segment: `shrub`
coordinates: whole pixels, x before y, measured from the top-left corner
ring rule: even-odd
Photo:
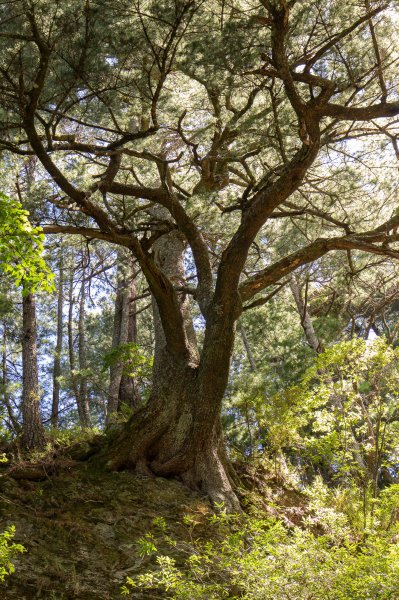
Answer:
[[[392,536],[381,533],[371,536],[362,544],[351,538],[351,533],[344,515],[336,513],[336,520],[330,508],[324,517],[319,506],[305,528],[295,527],[288,529],[279,521],[248,516],[219,514],[211,516],[211,523],[214,530],[212,537],[205,540],[195,535],[196,522],[188,516],[185,520],[188,536],[185,542],[170,538],[164,525],[160,529],[157,536],[149,534],[140,541],[142,553],[152,555],[157,559],[153,569],[134,578],[128,578],[122,592],[127,595],[136,591],[162,589],[167,593],[166,597],[181,600],[215,600],[224,598],[254,600],[393,600],[399,597],[397,586],[399,579],[399,546],[392,541]],[[157,543],[167,544],[172,549],[167,555],[157,551]],[[311,528],[316,524],[319,532],[312,532]]]
[[[17,554],[25,551],[25,548],[20,544],[14,543],[13,540],[15,532],[15,527],[10,525],[4,532],[0,534],[0,582],[2,581],[15,570],[13,565],[12,560]]]

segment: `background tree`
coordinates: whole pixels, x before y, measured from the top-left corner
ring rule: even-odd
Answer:
[[[31,450],[35,448],[42,449],[45,443],[45,435],[40,413],[40,395],[38,375],[37,354],[37,344],[35,296],[31,293],[23,297],[22,361],[23,365],[22,413],[23,417],[22,439],[23,445],[26,449]]]
[[[58,427],[59,417],[60,393],[60,378],[62,374],[61,367],[61,355],[63,347],[63,330],[64,282],[64,272],[62,250],[62,246],[59,251],[59,277],[57,289],[57,325],[56,344],[54,353],[53,374],[53,394],[51,412],[51,423],[52,427]]]

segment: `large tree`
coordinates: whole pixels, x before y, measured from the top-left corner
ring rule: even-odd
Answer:
[[[397,55],[391,32],[397,21],[396,2],[319,0],[179,0],[169,1],[133,0],[95,1],[18,0],[0,3],[1,88],[0,146],[5,152],[38,157],[43,169],[37,184],[51,208],[42,211],[45,233],[77,234],[90,239],[100,239],[130,249],[146,280],[154,299],[155,347],[154,384],[150,401],[136,412],[110,448],[110,463],[116,467],[129,465],[144,473],[176,477],[233,507],[237,505],[220,426],[221,405],[228,378],[236,322],[242,311],[261,305],[301,266],[318,260],[337,249],[354,262],[353,250],[396,259],[399,221],[390,174],[397,150],[395,116],[399,114],[397,95]],[[197,342],[190,312],[194,302],[203,324],[203,343]],[[364,152],[374,165],[384,148],[379,178],[360,156]]]

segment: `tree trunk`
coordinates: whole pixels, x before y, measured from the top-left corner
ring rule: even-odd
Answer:
[[[250,368],[251,372],[255,372],[256,370],[256,365],[250,345],[244,328],[242,324],[239,325],[239,330],[241,335],[244,347],[250,364]]]
[[[59,412],[60,390],[60,384],[59,380],[61,375],[61,357],[63,342],[63,276],[63,266],[62,247],[60,251],[59,270],[58,299],[57,300],[57,334],[53,368],[53,392],[51,416],[51,426],[57,429],[59,422]]]
[[[189,299],[184,292],[179,292],[179,302],[184,325],[187,353],[180,357],[172,354],[166,342],[157,304],[153,303],[155,338],[155,346],[152,395],[147,404],[136,412],[111,445],[108,465],[112,468],[132,467],[142,474],[177,477],[190,487],[208,494],[216,502],[223,502],[228,510],[241,510],[232,486],[232,472],[226,456],[220,420],[221,404],[227,381],[234,336],[234,324],[223,322],[217,310],[209,316],[203,351],[200,359],[195,332],[191,316]],[[184,260],[185,242],[176,230],[157,239],[153,247],[157,264],[173,283],[180,288],[185,285],[184,272]]]
[[[90,426],[90,415],[87,386],[87,377],[86,373],[87,365],[87,354],[86,337],[85,314],[86,292],[85,272],[87,271],[83,268],[80,295],[78,329],[78,345],[79,367],[79,380],[78,403],[78,410],[81,427],[86,428]]]
[[[295,275],[293,274],[290,279],[290,286],[301,320],[301,325],[304,331],[307,342],[316,355],[322,352],[323,348],[321,343],[317,336],[313,326],[313,324],[305,303],[302,298],[301,290],[299,284]]]
[[[219,413],[222,397],[208,397],[209,382],[205,382],[200,368],[184,363],[178,363],[173,359],[169,361],[165,356],[162,371],[160,364],[152,395],[147,405],[136,412],[111,446],[108,467],[117,469],[125,467],[133,467],[138,472],[145,475],[154,475],[178,478],[191,488],[206,493],[216,502],[224,502],[228,510],[239,510],[239,504],[232,488],[232,472],[225,453]],[[212,374],[208,374],[206,379],[212,379]]]
[[[74,312],[74,298],[73,294],[74,278],[74,267],[71,265],[69,281],[68,296],[68,322],[67,326],[68,332],[68,348],[71,382],[72,390],[75,397],[77,408],[79,405],[79,391],[76,370],[76,366],[74,344],[73,316]]]
[[[11,399],[8,390],[8,384],[7,361],[7,329],[6,322],[7,321],[3,320],[3,334],[2,357],[2,392],[4,405],[7,411],[9,419],[10,428],[12,428],[15,433],[20,433],[21,429],[20,425],[14,413],[11,403]]]
[[[81,373],[82,368],[86,368],[86,356],[85,325],[84,321],[85,317],[85,281],[84,272],[82,275],[81,294],[79,306],[78,327],[78,346],[79,372],[76,368],[76,363],[74,343],[74,329],[73,325],[74,315],[74,306],[75,302],[73,293],[74,279],[75,272],[73,266],[71,266],[68,295],[68,301],[69,305],[68,314],[68,347],[72,389],[75,396],[80,425],[84,428],[89,426],[89,409],[87,399],[87,387]]]
[[[134,264],[131,260],[129,278],[127,285],[128,289],[127,298],[127,334],[126,338],[128,343],[137,344],[137,307],[136,298],[137,294],[136,281],[136,275],[134,272]],[[141,402],[141,396],[138,384],[137,379],[126,374],[122,374],[119,393],[119,408],[126,406],[134,410],[140,406]]]
[[[113,327],[112,350],[116,351],[122,344],[126,344],[128,335],[129,307],[126,267],[123,260],[123,255],[120,251],[118,254],[117,289],[115,301],[114,322]],[[119,404],[120,390],[123,374],[124,364],[122,359],[115,359],[110,366],[110,375],[109,394],[106,423],[110,424],[115,420],[118,410]]]
[[[22,407],[23,426],[22,429],[22,443],[24,448],[28,450],[44,448],[45,443],[45,433],[40,414],[40,405],[38,376],[37,355],[36,311],[35,306],[35,299],[33,293],[23,297],[23,325],[22,348],[23,378]]]

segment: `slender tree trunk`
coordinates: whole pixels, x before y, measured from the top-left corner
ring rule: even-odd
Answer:
[[[3,401],[9,418],[10,426],[14,429],[15,433],[19,433],[21,429],[20,425],[15,415],[11,404],[11,400],[8,391],[8,385],[7,362],[7,327],[6,322],[7,321],[3,320],[3,333],[2,356],[2,383]]]
[[[296,276],[293,274],[290,279],[290,286],[301,320],[301,325],[304,331],[307,342],[314,352],[316,354],[322,352],[323,348],[321,343],[317,336],[313,326],[312,320],[307,309],[307,307],[302,297],[301,290]]]
[[[53,392],[51,416],[51,426],[57,429],[59,422],[60,383],[59,379],[61,375],[61,357],[63,342],[63,278],[64,280],[62,249],[60,250],[59,271],[58,298],[57,301],[57,334],[53,368]]]
[[[87,352],[86,335],[85,312],[86,294],[85,269],[83,269],[80,293],[79,316],[78,324],[79,374],[78,411],[81,425],[85,428],[90,426],[90,415],[87,386],[87,377],[86,373],[87,365]]]
[[[253,374],[256,370],[256,365],[254,357],[247,337],[245,329],[241,322],[238,328],[240,333],[250,366],[250,370]],[[253,439],[249,405],[248,398],[246,398],[244,406],[244,417],[245,419],[249,442],[249,454],[252,458],[254,449],[253,444]]]
[[[29,450],[43,448],[45,444],[45,433],[40,414],[39,384],[38,379],[37,350],[36,315],[35,300],[33,293],[23,297],[23,325],[22,348],[23,378],[22,407],[23,426],[22,429],[22,443],[24,448]]]
[[[191,488],[200,490],[210,495],[214,501],[223,502],[229,510],[240,510],[239,503],[232,489],[232,473],[226,456],[220,420],[221,405],[228,378],[229,368],[234,338],[234,321],[225,321],[217,309],[209,316],[203,351],[200,359],[187,295],[183,291],[178,295],[186,341],[186,352],[180,356],[171,354],[166,341],[157,305],[154,301],[155,350],[153,376],[153,391],[148,403],[136,412],[111,446],[109,453],[109,464],[110,468],[133,467],[142,474],[178,477]],[[184,287],[184,259],[185,243],[178,232],[174,231],[157,239],[154,245],[154,252],[157,264],[175,286]]]
[[[256,369],[256,365],[251,348],[249,344],[247,336],[244,327],[240,323],[239,329],[242,339],[243,343],[250,365],[250,370],[254,373]]]
[[[78,351],[79,369],[76,368],[76,362],[74,342],[74,329],[73,325],[74,319],[74,306],[75,302],[73,293],[74,279],[75,272],[73,266],[71,266],[68,295],[69,310],[68,311],[68,347],[72,389],[75,396],[80,425],[84,428],[89,426],[90,421],[87,394],[87,384],[85,380],[85,376],[82,376],[82,372],[86,367],[86,350],[85,327],[85,274],[83,271],[80,293],[80,297],[78,319]]]
[[[118,253],[118,257],[119,261],[117,275],[117,289],[115,301],[114,322],[113,327],[112,350],[116,351],[120,345],[127,343],[128,331],[129,309],[129,301],[127,284],[126,269],[123,259],[122,253]],[[106,423],[109,424],[115,420],[118,410],[119,403],[120,389],[123,374],[124,364],[122,359],[118,359],[111,364],[110,369],[109,399],[108,402]]]
[[[68,290],[68,321],[67,325],[68,335],[68,348],[70,371],[72,389],[74,394],[78,410],[79,410],[79,393],[77,377],[74,344],[74,330],[73,326],[74,306],[73,285],[74,287],[74,269],[71,265]]]
[[[128,315],[127,322],[127,342],[130,343],[137,344],[137,307],[136,298],[137,294],[136,281],[136,276],[134,272],[134,264],[131,260],[129,278],[127,284],[128,291],[127,296],[127,311]],[[120,385],[119,396],[119,403],[120,407],[127,406],[134,410],[140,406],[141,402],[141,396],[138,384],[137,379],[126,374],[123,373]]]

